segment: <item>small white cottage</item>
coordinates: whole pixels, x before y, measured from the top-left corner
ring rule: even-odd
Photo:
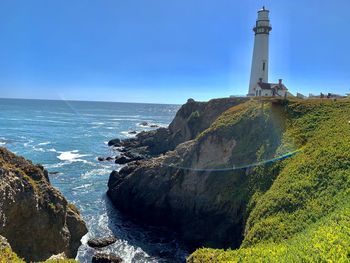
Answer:
[[[261,80],[257,83],[255,88],[254,89],[254,95],[257,96],[268,96],[283,97],[287,96],[288,89],[286,87],[282,82],[282,79],[279,79],[279,83],[266,83],[262,81],[262,78],[259,79]]]

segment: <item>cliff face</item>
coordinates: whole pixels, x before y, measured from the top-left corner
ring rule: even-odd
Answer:
[[[111,173],[108,185],[108,195],[117,208],[141,220],[154,224],[167,225],[178,231],[186,241],[197,247],[226,248],[241,248],[237,250],[200,249],[189,258],[189,262],[231,262],[245,261],[290,262],[311,261],[318,262],[330,260],[346,262],[349,256],[350,240],[348,236],[350,229],[347,223],[349,219],[350,187],[350,131],[349,126],[350,100],[333,101],[329,100],[287,101],[266,98],[262,101],[253,100],[241,101],[221,114],[209,124],[193,134],[188,129],[191,118],[180,117],[180,112],[167,131],[174,135],[174,126],[178,127],[180,141],[185,140],[170,151],[139,161],[132,162],[118,172]],[[198,115],[187,112],[184,116]],[[188,105],[182,107],[183,112]]]
[[[191,107],[187,105],[182,107],[182,114],[178,113],[168,129],[173,130],[178,127],[177,131],[186,142],[179,144],[174,151],[169,151],[163,155],[142,161],[131,163],[119,172],[113,172],[110,177],[108,194],[116,206],[121,210],[150,223],[168,225],[176,229],[188,243],[197,246],[203,245],[221,247],[238,246],[242,240],[244,221],[244,211],[249,193],[247,186],[252,179],[249,173],[248,169],[230,170],[233,166],[240,166],[248,164],[257,160],[256,154],[265,144],[269,144],[262,154],[268,156],[275,151],[280,142],[283,125],[278,118],[271,117],[282,110],[281,106],[269,107],[262,112],[257,103],[238,99],[234,104],[231,98],[231,104],[236,105],[216,119],[203,117],[207,122],[192,135],[193,129],[188,129],[190,120],[185,123],[186,116],[180,119],[178,115],[189,116],[193,115],[186,111]],[[212,102],[197,104],[206,109],[223,108],[219,99],[214,103],[221,106],[213,106]],[[227,102],[222,100],[222,105]],[[249,150],[243,149],[249,146]]]
[[[2,198],[0,201],[0,235],[6,238],[17,255],[27,261],[40,261],[49,258],[50,256],[64,252],[67,257],[75,257],[80,244],[80,240],[83,235],[87,233],[87,229],[79,213],[75,207],[67,202],[60,192],[51,186],[47,173],[40,165],[34,165],[29,161],[15,155],[4,148],[0,148],[0,195]]]

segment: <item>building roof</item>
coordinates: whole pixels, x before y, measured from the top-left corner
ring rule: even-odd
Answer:
[[[276,87],[277,85],[277,89],[282,90],[287,90],[287,89],[284,84],[280,85],[279,83],[272,83],[258,82],[258,87],[259,85],[261,89],[267,90],[271,90],[271,89]]]

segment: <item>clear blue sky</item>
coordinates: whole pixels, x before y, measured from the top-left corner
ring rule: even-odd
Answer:
[[[282,78],[292,92],[313,93],[325,92],[350,93],[350,37],[349,20],[350,0],[325,1],[313,0],[295,0],[291,1],[271,0],[262,1],[208,0],[53,0],[0,0],[0,97],[122,101],[172,103],[183,103],[190,97],[200,100],[247,93],[254,36],[252,30],[258,9],[264,4],[269,9],[273,28],[270,37],[270,82]]]

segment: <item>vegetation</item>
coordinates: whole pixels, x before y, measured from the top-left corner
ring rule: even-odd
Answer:
[[[295,156],[272,163],[259,166],[254,168],[247,183],[245,191],[241,198],[246,198],[245,227],[243,240],[239,250],[229,250],[199,249],[190,256],[188,262],[350,262],[350,256],[350,105],[350,100],[324,100],[290,101],[286,102],[282,101],[267,100],[262,103],[254,100],[244,103],[232,108],[226,112],[207,130],[200,135],[198,140],[212,132],[220,132],[226,136],[238,131],[235,127],[242,126],[247,118],[263,121],[268,125],[273,124],[281,131],[281,136],[276,138],[278,145],[271,146],[271,138],[264,142],[255,150],[257,159],[264,159],[273,152],[277,155],[297,149],[301,150]],[[248,139],[243,143],[249,145]],[[243,135],[237,134],[244,140]]]
[[[17,256],[11,249],[10,247],[1,247],[0,250],[0,263],[9,263],[7,262],[16,263],[24,263],[24,261]]]
[[[198,262],[349,262],[350,245],[350,228],[349,224],[350,216],[350,209],[349,202],[340,210],[331,214],[305,231],[291,238],[278,243],[272,242],[265,242],[249,248],[243,248],[236,250],[228,250],[202,249],[198,250],[192,255],[188,261],[193,263]]]
[[[16,253],[13,252],[10,247],[1,247],[0,250],[0,263],[25,263],[25,261],[17,256]],[[40,263],[77,263],[77,261],[73,259],[57,259],[53,260],[47,260]]]

